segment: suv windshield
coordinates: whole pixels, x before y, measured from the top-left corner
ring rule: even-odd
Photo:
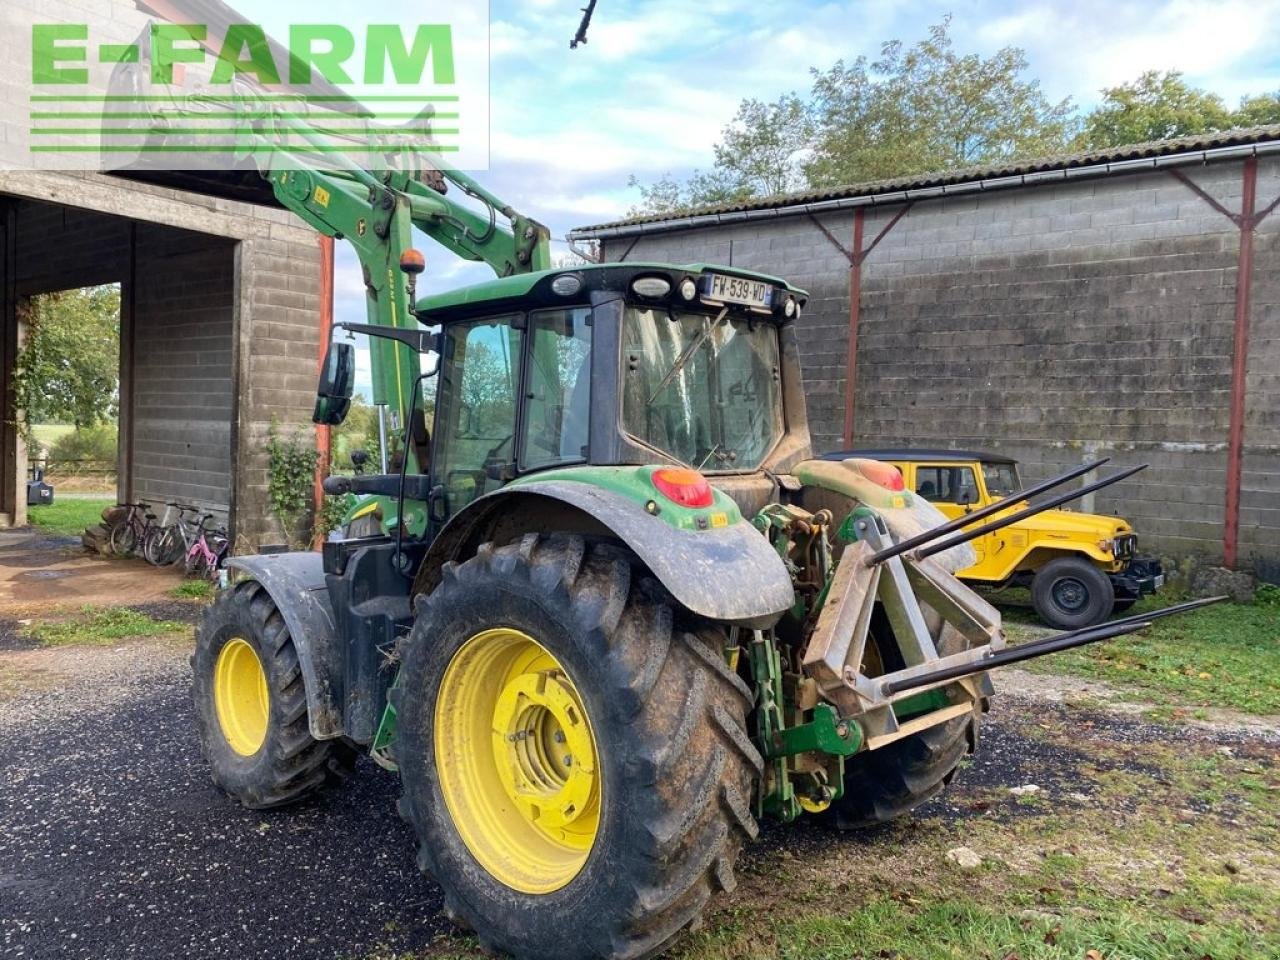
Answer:
[[[1020,487],[1015,465],[1007,463],[983,463],[982,467],[988,495],[995,497],[1006,497],[1018,491]]]
[[[755,470],[783,434],[777,331],[769,321],[730,318],[726,315],[626,307],[623,325],[624,382],[623,399],[623,426],[630,435],[695,468],[712,471]]]

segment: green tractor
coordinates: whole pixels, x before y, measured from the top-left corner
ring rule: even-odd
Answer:
[[[282,203],[326,234],[349,238],[364,264],[371,323],[341,325],[374,336],[375,399],[402,440],[377,473],[327,478],[326,492],[356,495],[343,530],[319,551],[232,558],[232,580],[203,616],[192,662],[200,737],[216,783],[248,808],[293,803],[347,777],[362,753],[401,776],[400,812],[417,834],[419,866],[442,887],[447,913],[491,948],[525,958],[636,958],[656,955],[699,919],[713,895],[735,887],[735,860],[762,820],[816,815],[850,828],[902,816],[941,791],[975,748],[995,666],[1141,628],[1154,616],[1134,617],[1006,651],[998,613],[952,575],[973,561],[965,543],[990,529],[1103,485],[1104,480],[985,524],[988,507],[949,521],[907,491],[896,469],[873,461],[823,461],[812,458],[796,332],[807,295],[778,278],[729,267],[618,262],[549,270],[547,233],[455,171],[308,170],[295,162],[265,171]],[[423,257],[409,245],[413,226],[461,255],[492,264],[499,278],[445,295],[416,297]],[[339,339],[325,357],[315,420],[340,423],[353,395],[353,347]],[[1088,464],[1020,494],[1029,498],[1097,466]],[[480,215],[445,195],[450,184],[489,209]]]

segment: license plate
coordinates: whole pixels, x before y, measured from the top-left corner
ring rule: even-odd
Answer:
[[[717,301],[759,307],[768,309],[772,306],[773,286],[766,282],[719,274],[707,274],[702,279],[702,292],[705,297]]]

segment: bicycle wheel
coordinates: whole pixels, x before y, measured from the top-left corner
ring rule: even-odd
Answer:
[[[141,552],[144,559],[154,566],[159,566],[158,555],[158,548],[163,529],[152,525],[144,531]]]
[[[183,543],[179,529],[174,524],[160,528],[153,542],[155,558],[152,562],[159,566],[170,566],[182,557],[182,549]]]
[[[132,521],[125,521],[112,528],[109,540],[109,544],[113,553],[123,557],[127,557],[133,554],[137,541],[137,532]]]

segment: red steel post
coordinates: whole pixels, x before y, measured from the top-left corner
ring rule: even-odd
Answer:
[[[1227,481],[1224,526],[1223,561],[1226,567],[1234,569],[1237,563],[1238,553],[1239,522],[1248,347],[1253,266],[1253,234],[1255,225],[1257,158],[1252,156],[1244,160],[1238,263],[1236,284],[1227,463]]]
[[[317,236],[320,257],[319,272],[319,364],[322,365],[332,336],[334,287],[334,238],[323,235]],[[321,485],[330,468],[331,441],[331,428],[326,425],[316,424],[316,448],[319,453],[314,481],[314,505],[317,517],[324,504],[324,494]],[[327,532],[316,529],[316,542],[320,543]]]

